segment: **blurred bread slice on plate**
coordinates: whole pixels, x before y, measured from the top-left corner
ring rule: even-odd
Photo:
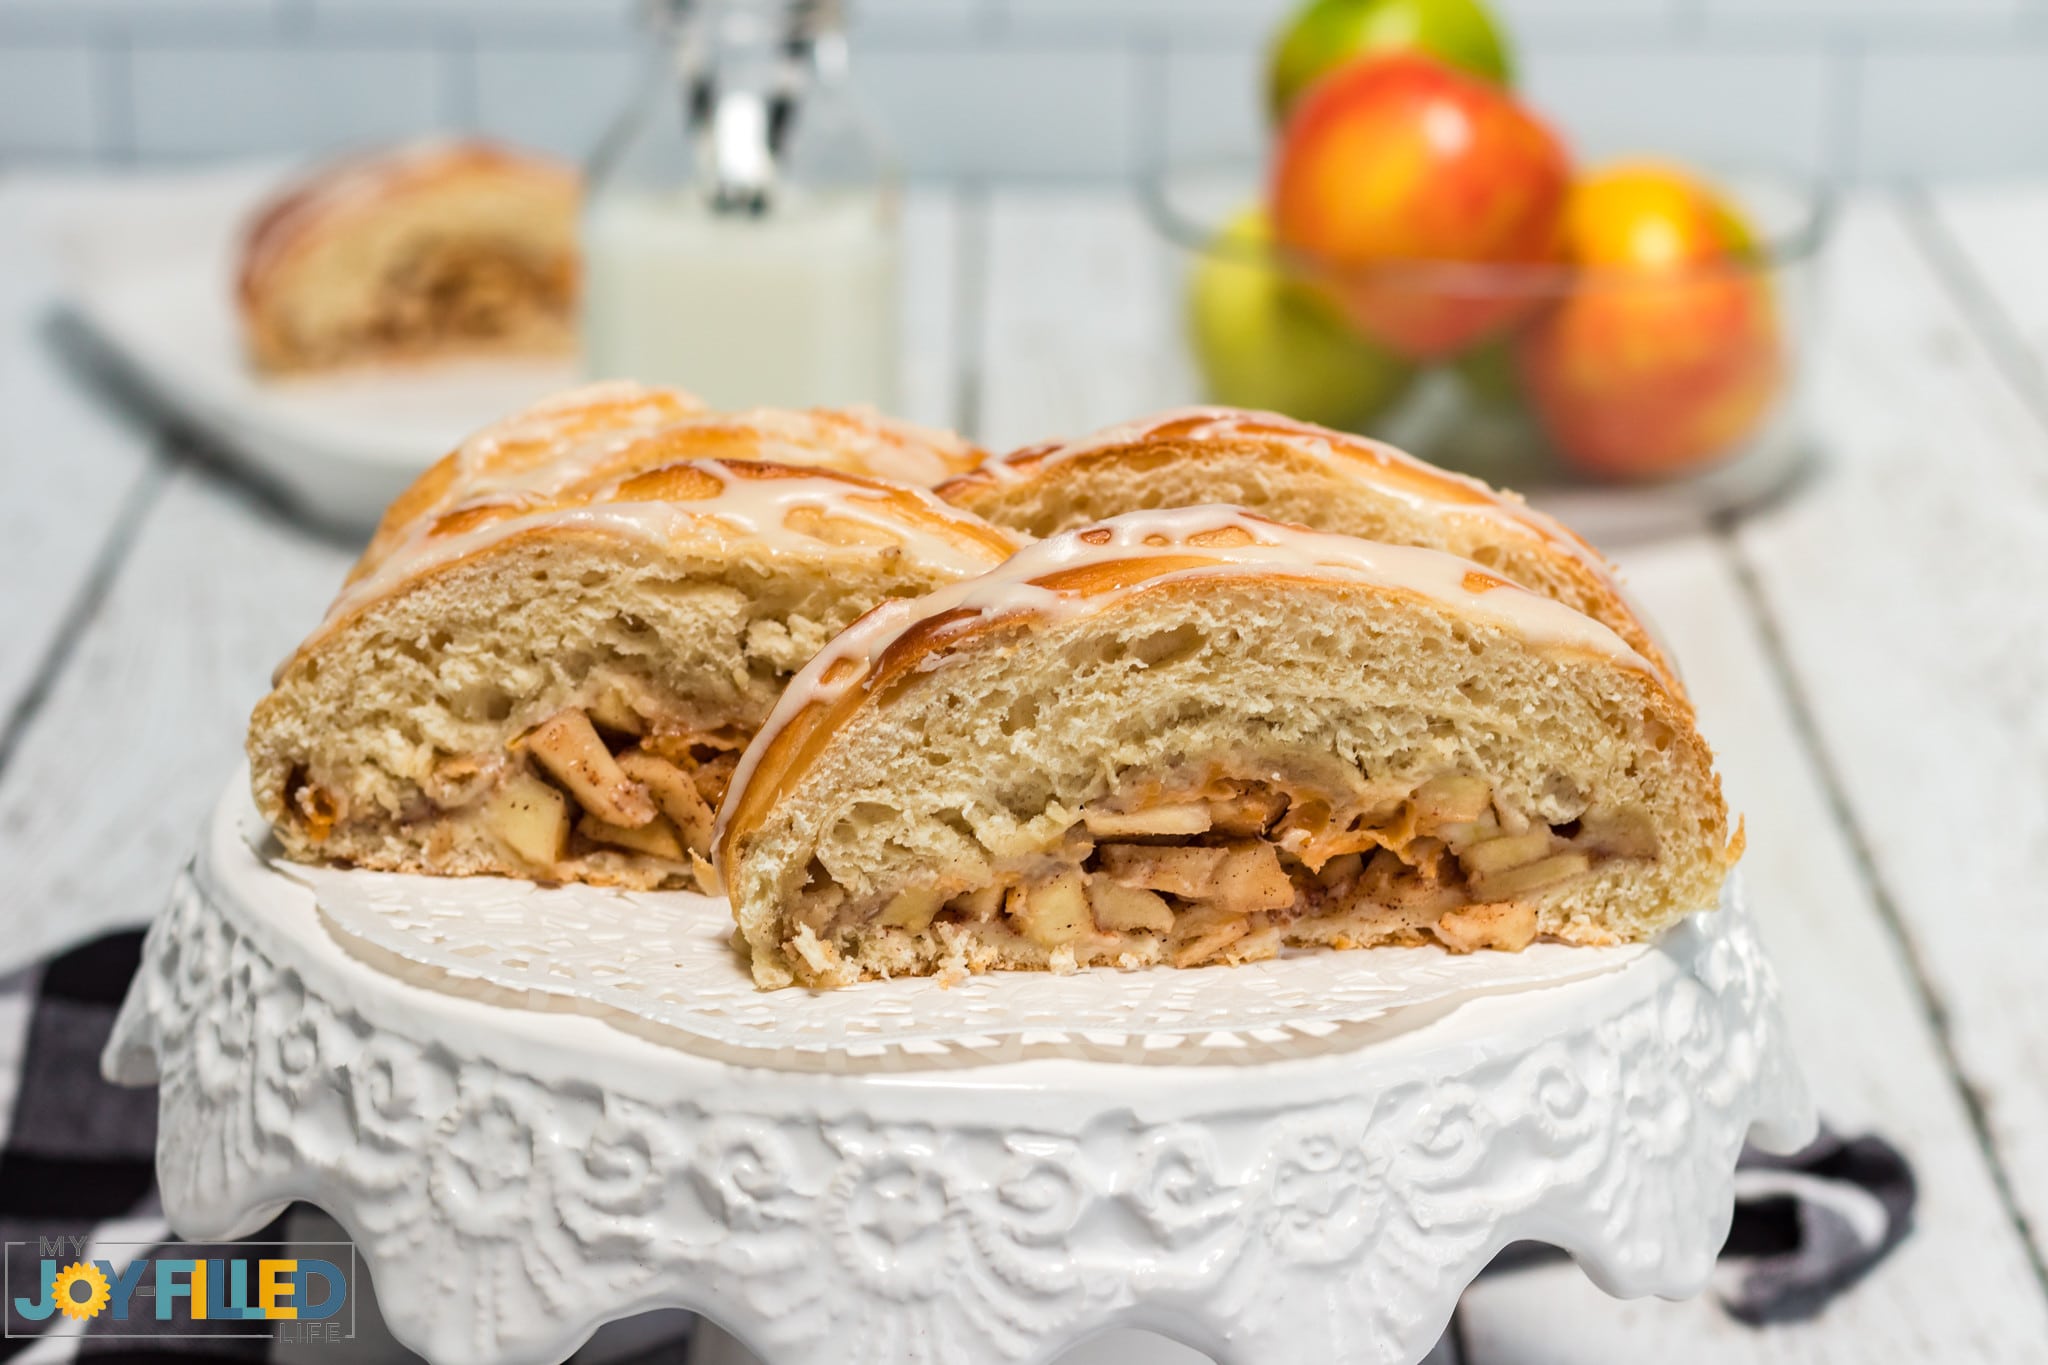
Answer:
[[[568,356],[574,349],[580,261],[577,239],[581,189],[576,171],[562,162],[478,139],[432,139],[341,158],[317,166],[267,200],[247,222],[237,276],[237,294],[251,364],[266,375],[309,373],[366,364],[430,363],[459,357]]]
[[[334,374],[266,379],[249,363],[237,296],[244,231],[263,205],[299,173],[295,165],[269,162],[205,171],[126,173],[80,186],[83,212],[63,227],[66,264],[61,297],[95,351],[160,418],[251,475],[314,521],[351,530],[372,527],[393,497],[467,435],[500,416],[577,383],[577,364],[566,355],[456,359],[425,367],[365,365]]]

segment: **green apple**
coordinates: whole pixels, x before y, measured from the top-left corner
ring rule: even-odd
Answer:
[[[1243,211],[1222,230],[1193,273],[1189,297],[1189,318],[1194,348],[1212,400],[1234,406],[1269,409],[1334,428],[1357,430],[1398,401],[1414,376],[1414,367],[1354,333],[1331,304],[1262,258],[1271,235],[1263,210],[1254,207]]]
[[[1269,108],[1276,123],[1283,120],[1301,92],[1327,71],[1360,55],[1393,51],[1419,51],[1460,70],[1505,87],[1512,82],[1512,62],[1508,47],[1485,7],[1476,0],[1309,0],[1280,32],[1270,53],[1268,75]]]

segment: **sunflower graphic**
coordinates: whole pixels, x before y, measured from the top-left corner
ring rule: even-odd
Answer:
[[[110,1297],[110,1286],[105,1276],[96,1266],[75,1262],[56,1274],[53,1283],[53,1294],[59,1311],[68,1318],[79,1321],[90,1320],[106,1307]],[[77,1292],[81,1287],[86,1291],[82,1297]]]

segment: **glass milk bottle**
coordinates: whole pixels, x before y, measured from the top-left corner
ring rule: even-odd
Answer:
[[[658,49],[648,80],[591,160],[584,223],[583,364],[589,376],[674,384],[720,408],[866,404],[897,407],[898,287],[897,191],[893,169],[846,87],[847,50],[839,0],[652,0],[649,25]]]

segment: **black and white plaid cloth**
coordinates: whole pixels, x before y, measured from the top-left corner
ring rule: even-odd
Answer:
[[[171,1239],[154,1187],[155,1091],[118,1088],[99,1079],[99,1058],[140,953],[141,932],[110,934],[0,982],[0,1241],[30,1244],[85,1237],[89,1261],[96,1247],[121,1248],[117,1258],[205,1255]],[[1910,1167],[1896,1150],[1878,1138],[1845,1139],[1827,1134],[1791,1158],[1747,1153],[1738,1180],[1738,1210],[1724,1257],[1720,1297],[1731,1315],[1754,1324],[1808,1317],[1882,1258],[1910,1229],[1916,1192]],[[267,1360],[282,1354],[274,1337],[138,1338],[144,1315],[116,1325],[104,1314],[82,1323],[58,1315],[37,1323],[17,1313],[14,1298],[39,1288],[10,1284],[0,1358],[27,1364],[84,1357],[113,1361]],[[608,1328],[577,1354],[577,1361],[680,1360],[691,1320],[674,1312]],[[344,1233],[311,1206],[295,1205],[248,1242],[301,1244],[344,1239]],[[357,1315],[353,1360],[411,1359],[385,1334],[372,1307]],[[1531,1246],[1508,1249],[1487,1273],[1505,1273],[1551,1252]]]

